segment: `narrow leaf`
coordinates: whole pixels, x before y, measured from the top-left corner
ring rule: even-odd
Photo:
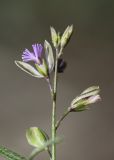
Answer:
[[[26,158],[8,149],[4,147],[0,146],[0,156],[4,157],[6,160],[28,160]]]

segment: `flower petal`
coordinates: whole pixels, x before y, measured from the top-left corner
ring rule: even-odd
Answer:
[[[44,76],[39,73],[36,69],[29,64],[21,61],[15,61],[15,64],[22,70],[34,77],[43,78]]]
[[[34,54],[37,59],[41,58],[42,50],[43,48],[41,44],[34,44],[32,45],[34,53]]]
[[[33,61],[37,63],[38,60],[37,57],[34,57],[36,56],[27,49],[26,48],[22,55],[22,60],[25,62]]]
[[[45,40],[44,45],[46,58],[48,66],[49,72],[49,73],[52,72],[52,71],[54,67],[54,60],[52,48],[48,41]]]

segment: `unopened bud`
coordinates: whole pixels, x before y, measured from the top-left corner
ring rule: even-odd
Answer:
[[[71,106],[69,107],[70,111],[74,111],[76,112],[83,111],[88,109],[88,105],[98,102],[100,99],[101,101],[101,98],[99,94],[100,90],[98,86],[92,86],[94,87],[90,87],[83,91],[80,95],[81,96],[76,97],[71,103]]]
[[[55,48],[59,46],[60,42],[60,37],[59,33],[57,33],[55,29],[52,27],[50,27],[51,34],[52,42]]]
[[[64,48],[67,44],[70,39],[71,36],[73,31],[73,25],[69,26],[68,26],[64,32],[61,38],[61,48]]]
[[[47,137],[48,137],[46,133],[41,129],[36,127],[32,127],[28,129],[26,133],[26,136],[29,144],[40,149],[43,145],[44,147],[45,142],[46,143],[48,139]]]

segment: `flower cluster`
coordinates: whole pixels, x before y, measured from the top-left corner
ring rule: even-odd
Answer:
[[[32,45],[33,50],[32,52],[27,49],[24,50],[22,56],[22,61],[15,61],[15,63],[19,68],[32,76],[39,78],[44,78],[49,79],[50,75],[54,68],[54,58],[52,48],[49,42],[45,40],[44,45],[44,49],[45,53],[43,56],[43,47],[42,45],[37,43]],[[67,44],[72,34],[73,29],[73,25],[69,26],[68,26],[61,37],[59,32],[57,33],[53,27],[50,28],[51,32],[51,36],[53,45],[55,48],[60,48],[60,52],[58,54],[58,73],[62,73],[66,67],[66,62],[61,58],[60,57],[63,53],[62,51],[63,49]],[[31,61],[34,62],[34,66],[30,65],[31,64],[27,63]]]

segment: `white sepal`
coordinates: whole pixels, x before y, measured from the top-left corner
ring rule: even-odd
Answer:
[[[47,63],[49,71],[49,73],[52,72],[52,71],[54,67],[54,60],[52,48],[48,41],[45,40],[44,45],[46,58]]]
[[[24,71],[30,75],[34,77],[41,78],[45,77],[39,73],[34,67],[29,64],[25,62],[19,61],[15,61],[15,63],[20,69]]]

